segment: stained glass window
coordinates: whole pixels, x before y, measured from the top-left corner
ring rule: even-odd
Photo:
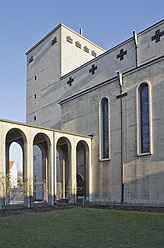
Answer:
[[[102,100],[102,158],[104,159],[109,158],[109,130],[108,113],[108,101],[106,98]]]
[[[141,149],[141,153],[146,153],[150,152],[150,138],[149,121],[149,93],[148,86],[147,84],[143,84],[140,88],[140,133]]]

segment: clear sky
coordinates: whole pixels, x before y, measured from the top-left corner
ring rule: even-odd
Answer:
[[[26,57],[25,52],[27,51],[43,37],[61,22],[78,32],[82,27],[84,36],[98,45],[107,50],[132,36],[132,31],[136,30],[137,33],[159,21],[164,18],[164,0],[143,0],[133,1],[127,0],[121,1],[117,0],[113,1],[109,0],[84,0],[80,1],[76,0],[63,1],[51,0],[1,0],[0,9],[0,58],[0,83],[1,87],[0,96],[0,118],[18,121],[25,122],[25,113],[26,109],[25,105],[26,91]]]

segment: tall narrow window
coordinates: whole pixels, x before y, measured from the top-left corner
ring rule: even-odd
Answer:
[[[109,157],[109,124],[108,117],[109,119],[108,114],[108,99],[105,98],[102,100],[101,109],[102,114],[101,119],[102,117],[101,129],[102,135],[101,133],[102,139],[101,137],[102,143],[101,142],[102,147],[102,159],[110,158]]]
[[[147,84],[142,84],[140,88],[139,89],[139,101],[140,119],[140,152],[143,153],[149,153],[150,151],[150,131],[149,114],[149,89]]]

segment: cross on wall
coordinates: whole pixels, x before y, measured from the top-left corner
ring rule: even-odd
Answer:
[[[160,29],[159,29],[155,31],[155,35],[151,37],[152,42],[154,39],[156,42],[156,43],[160,41],[160,37],[164,35],[164,31],[160,32]]]
[[[67,84],[70,86],[72,86],[72,81],[73,83],[74,79],[75,78],[69,77],[69,81],[68,79]]]
[[[127,54],[127,50],[123,51],[123,49],[121,49],[120,52],[121,53],[117,55],[117,59],[120,58],[120,61],[123,60],[125,55]]]
[[[95,70],[97,70],[97,65],[96,67],[93,63],[91,70],[90,68],[89,73],[92,73],[92,75],[95,74]]]

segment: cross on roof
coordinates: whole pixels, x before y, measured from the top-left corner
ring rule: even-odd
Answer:
[[[97,70],[97,65],[96,67],[93,63],[91,70],[90,68],[89,73],[92,73],[92,75],[95,74],[95,70]]]
[[[156,40],[156,43],[160,41],[160,37],[164,35],[164,31],[160,32],[160,29],[159,29],[155,31],[155,35],[151,37],[152,42],[154,40]]]
[[[121,49],[120,52],[121,53],[117,55],[117,59],[120,58],[120,61],[123,60],[125,55],[127,54],[127,50],[123,51],[123,49]]]
[[[72,81],[73,83],[74,79],[75,78],[69,77],[69,81],[68,79],[67,84],[70,86],[72,86]]]

